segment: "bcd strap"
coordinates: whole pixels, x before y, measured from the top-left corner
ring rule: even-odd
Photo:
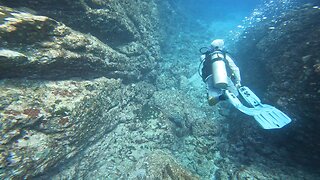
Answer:
[[[212,63],[216,61],[222,60],[222,62],[223,60],[225,64],[227,69],[227,73],[230,74],[232,73],[232,71],[229,66],[229,62],[226,60],[226,56],[227,52],[222,50],[217,50],[219,51],[215,51],[210,54],[210,56]],[[211,57],[215,54],[217,54],[217,56],[218,57],[214,58]],[[222,57],[218,55],[222,55],[224,57]]]
[[[225,61],[226,57],[226,52],[222,51],[218,50],[220,51],[215,51],[211,53],[210,52],[210,57],[212,61],[213,62],[221,60]],[[218,57],[213,58],[214,55],[215,55]],[[220,57],[219,55],[221,54],[223,57]]]

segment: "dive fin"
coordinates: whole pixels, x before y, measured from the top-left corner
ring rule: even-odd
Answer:
[[[255,120],[265,129],[274,129],[281,128],[287,124],[291,123],[291,119],[285,114],[276,108],[272,106],[263,104],[265,105],[263,105],[261,106],[262,112],[254,116]]]
[[[259,98],[247,87],[242,86],[244,87],[239,88],[239,92],[245,101],[251,106],[250,108],[243,105],[239,99],[232,93],[229,91],[225,91],[226,96],[228,97],[228,101],[236,108],[242,112],[248,115],[253,116],[256,121],[265,129],[276,129],[281,128],[287,124],[291,122],[291,119],[285,114],[276,108],[272,106],[266,104],[262,104]]]
[[[261,100],[247,87],[245,86],[243,86],[239,88],[238,91],[242,97],[247,103],[253,107],[259,106],[261,104]]]

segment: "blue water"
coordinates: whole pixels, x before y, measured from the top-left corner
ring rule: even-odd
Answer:
[[[72,161],[58,167],[62,177],[76,178],[78,174],[73,174],[73,168],[81,174],[93,171],[87,176],[93,179],[120,179],[120,172],[124,178],[136,168],[136,162],[141,160],[139,155],[157,148],[168,150],[175,159],[191,172],[207,178],[223,177],[227,178],[224,174],[237,179],[246,179],[255,177],[263,177],[267,178],[276,177],[278,172],[282,173],[281,179],[286,179],[291,175],[290,171],[302,171],[299,164],[313,166],[317,168],[313,159],[303,152],[318,152],[316,146],[311,146],[310,151],[295,146],[300,143],[310,144],[317,143],[317,128],[307,127],[306,131],[313,130],[310,136],[303,132],[303,126],[313,126],[303,122],[308,121],[293,115],[295,127],[273,131],[264,131],[252,117],[242,114],[226,102],[222,102],[218,105],[213,107],[207,104],[205,85],[197,73],[199,55],[198,49],[204,46],[209,46],[212,40],[220,38],[225,40],[226,49],[233,55],[239,53],[234,58],[241,71],[244,85],[248,85],[264,101],[269,98],[264,96],[270,89],[279,94],[278,87],[284,87],[291,88],[291,82],[296,83],[294,78],[278,83],[269,71],[259,71],[267,64],[269,59],[254,53],[248,47],[258,50],[255,40],[257,36],[265,41],[259,44],[263,51],[271,44],[275,52],[278,44],[272,45],[272,37],[266,40],[262,38],[275,28],[280,16],[299,5],[308,2],[316,4],[319,0],[215,0],[168,0],[180,17],[186,18],[184,22],[175,27],[171,27],[172,33],[165,33],[163,38],[165,42],[161,47],[161,61],[156,58],[157,67],[152,67],[155,71],[141,75],[147,86],[140,84],[140,80],[122,84],[124,88],[123,92],[130,88],[138,90],[128,90],[128,93],[121,94],[125,100],[127,95],[137,96],[137,102],[132,101],[128,108],[120,111],[119,115],[125,119],[132,114],[126,123],[119,123],[119,129],[109,132],[97,143],[90,138],[87,149],[81,150],[78,156]],[[309,66],[316,71],[320,64],[300,64],[301,58],[307,61],[314,57],[318,58],[317,53],[306,52],[305,48],[303,53],[291,52],[289,47],[287,52],[280,51],[274,59],[281,61],[281,57],[297,55],[296,61],[288,64],[279,64],[289,69],[295,64],[306,72],[299,81],[303,81],[313,71],[306,71]],[[121,50],[138,40],[129,38],[121,42],[122,35],[116,36],[118,32],[93,33],[94,37],[110,45],[116,50]],[[277,100],[271,99],[276,107],[283,106],[286,113],[294,112],[295,108],[286,108],[284,102],[294,102],[297,108],[304,106],[303,102],[296,101],[297,95],[287,101],[285,92],[282,99]],[[81,33],[95,32],[95,26],[89,27],[87,31],[82,32],[83,28],[72,23],[73,28]],[[13,153],[9,153],[5,160],[12,164],[16,163],[17,155]],[[134,174],[142,179],[146,175],[146,170],[142,168],[136,170]],[[145,97],[135,92],[148,87],[152,88]],[[261,25],[265,31],[251,32],[247,28],[255,28]],[[259,60],[250,62],[250,56],[260,57],[266,61]],[[107,2],[107,0],[87,0],[93,4],[100,2]],[[277,31],[278,34],[291,37],[286,31]],[[47,10],[41,7],[37,12],[41,15]],[[111,41],[104,39],[110,35],[116,37]],[[265,26],[261,23],[265,20],[272,22]],[[105,19],[97,18],[97,24],[101,23]],[[120,143],[121,139],[128,139],[128,143],[123,146],[126,141]],[[156,145],[148,145],[149,141],[154,141]],[[19,131],[19,136],[24,136],[24,131]],[[115,171],[112,166],[116,169],[120,166],[121,171]],[[128,158],[121,155],[128,152]],[[293,40],[293,48],[298,44]],[[78,12],[67,12],[74,15]],[[133,60],[137,58],[133,52]],[[315,159],[320,157],[315,153]],[[161,22],[166,26],[172,25]],[[90,175],[98,174],[95,178]],[[291,19],[287,23],[296,21]],[[289,153],[294,149],[296,153]],[[138,107],[142,101],[144,104]]]
[[[206,26],[208,31],[208,34],[212,36],[212,38],[226,38],[230,32],[236,30],[242,23],[245,18],[251,16],[254,9],[260,7],[265,2],[262,0],[225,0],[221,1],[215,0],[203,0],[197,1],[191,0],[187,0],[182,2],[178,2],[176,5],[180,7],[183,11],[189,18],[193,18],[195,22],[196,21]]]
[[[234,36],[236,36],[242,33],[242,30],[249,26],[254,25],[254,23],[262,20],[262,18],[272,18],[276,19],[282,13],[295,7],[303,4],[310,3],[314,4],[319,3],[317,0],[271,0],[221,0],[223,1],[215,0],[202,0],[198,1],[192,0],[186,0],[184,1],[180,0],[173,3],[178,9],[182,10],[186,16],[194,21],[199,23],[205,27],[208,32],[206,35],[212,37],[212,39],[219,38],[234,40]]]
[[[195,1],[187,0],[176,4],[183,10],[184,14],[194,21],[200,24],[201,28],[205,29],[204,36],[207,38],[203,40],[203,45],[208,46],[213,39],[220,38],[225,39],[227,49],[232,43],[234,47],[229,49],[240,51],[244,48],[251,47],[245,43],[253,44],[253,51],[258,49],[257,46],[260,46],[262,52],[268,50],[268,43],[274,49],[278,62],[286,55],[290,55],[292,60],[296,58],[298,62],[291,62],[287,65],[283,63],[283,70],[291,69],[293,63],[301,63],[300,59],[306,55],[317,56],[318,52],[292,52],[294,48],[300,45],[304,46],[310,42],[302,42],[302,44],[298,44],[299,42],[285,26],[280,27],[284,29],[275,29],[285,22],[292,23],[290,27],[299,30],[299,28],[294,26],[294,22],[298,26],[302,24],[298,19],[280,19],[288,13],[292,13],[291,11],[302,5],[307,9],[319,9],[319,1],[309,0],[280,0],[271,1],[253,0],[235,1],[227,0],[221,1],[205,0]],[[270,71],[254,71],[254,69],[263,69],[265,65],[262,63],[246,63],[246,58],[239,58],[238,64],[243,74],[244,83],[248,83],[254,90],[259,97],[263,97],[263,93],[268,93],[268,86],[278,78],[270,76],[272,69],[267,69]],[[290,144],[295,142],[295,138],[299,136],[301,141],[309,142],[313,138],[303,137],[296,131],[304,131],[298,127],[313,119],[305,119],[292,116],[295,121],[298,121],[297,124],[292,123],[296,129],[290,131],[286,128],[276,135],[283,133],[279,138],[287,138],[287,140],[279,143],[289,149],[288,153],[284,156],[298,156],[297,153],[290,154],[292,148]],[[286,51],[281,48],[281,44],[273,44],[272,40],[277,43],[277,39],[270,37],[264,39],[273,29],[277,30],[275,36],[280,39],[283,37],[290,37],[282,46],[287,47]],[[298,162],[309,164],[305,162],[311,156],[303,154],[304,150],[308,152],[308,148],[302,149],[296,148],[296,152],[300,152],[299,157],[295,157]],[[249,58],[256,52],[251,52],[247,49],[242,50],[249,54],[243,55]],[[261,30],[252,34],[245,32],[250,28]],[[303,107],[303,101],[299,102],[295,102],[297,107]],[[266,131],[266,138],[270,138],[272,133]],[[297,113],[292,109],[285,112],[292,114]],[[204,33],[195,27],[195,35],[198,32]],[[267,43],[259,40],[270,38]],[[306,129],[305,135],[313,137],[312,133],[308,134]],[[253,71],[257,74],[252,73],[249,75],[245,72]],[[242,39],[242,44],[237,43],[238,39]],[[285,161],[290,161],[290,158],[283,157]],[[262,151],[263,146],[256,148]],[[238,125],[234,125],[236,130],[238,130]],[[314,160],[309,162],[311,164],[318,160]],[[281,50],[277,52],[277,45]],[[278,87],[281,85],[275,84],[274,87]],[[278,106],[282,102],[278,103],[273,105]],[[284,133],[290,134],[290,136],[285,136]],[[316,152],[313,156],[319,157]],[[314,37],[319,40],[319,35]],[[242,137],[245,142],[247,137]],[[315,28],[320,24],[314,24]],[[254,59],[259,62],[262,59]],[[311,5],[305,6],[306,2]],[[283,82],[289,79],[282,79]],[[313,136],[318,136],[315,132]],[[260,141],[263,145],[264,140]],[[312,146],[315,142],[311,141]],[[305,17],[309,14],[303,14]],[[286,89],[283,90],[289,94]],[[302,37],[300,40],[305,41]],[[300,36],[298,32],[296,36]],[[259,29],[259,26],[264,27]],[[249,157],[252,154],[248,153]],[[269,62],[263,62],[268,64]],[[271,101],[275,101],[273,98]]]

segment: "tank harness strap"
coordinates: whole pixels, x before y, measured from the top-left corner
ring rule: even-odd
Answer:
[[[225,59],[223,59],[227,66],[228,67],[229,67],[229,63],[226,58],[227,51],[226,53],[226,51],[222,51],[224,58]]]
[[[215,51],[210,54],[211,56],[212,57],[215,53],[217,56],[217,58],[212,59],[212,63],[213,62],[220,60],[224,61],[225,65],[226,63],[227,73],[230,74],[232,70],[230,68],[229,63],[226,59],[226,56],[227,52],[225,51]],[[223,56],[224,57],[220,57],[219,54],[222,54]]]
[[[215,51],[211,53],[210,56],[212,57],[214,55],[218,56],[217,57],[212,59],[211,57],[212,60],[212,62],[213,62],[221,60],[225,61],[226,57],[226,54],[224,52],[220,51]],[[222,54],[223,56],[224,57],[220,57],[219,54]]]

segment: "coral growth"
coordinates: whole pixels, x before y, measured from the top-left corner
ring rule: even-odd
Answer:
[[[35,108],[27,108],[29,109],[25,109],[23,110],[23,114],[24,114],[31,118],[37,118],[39,116],[40,110]]]

